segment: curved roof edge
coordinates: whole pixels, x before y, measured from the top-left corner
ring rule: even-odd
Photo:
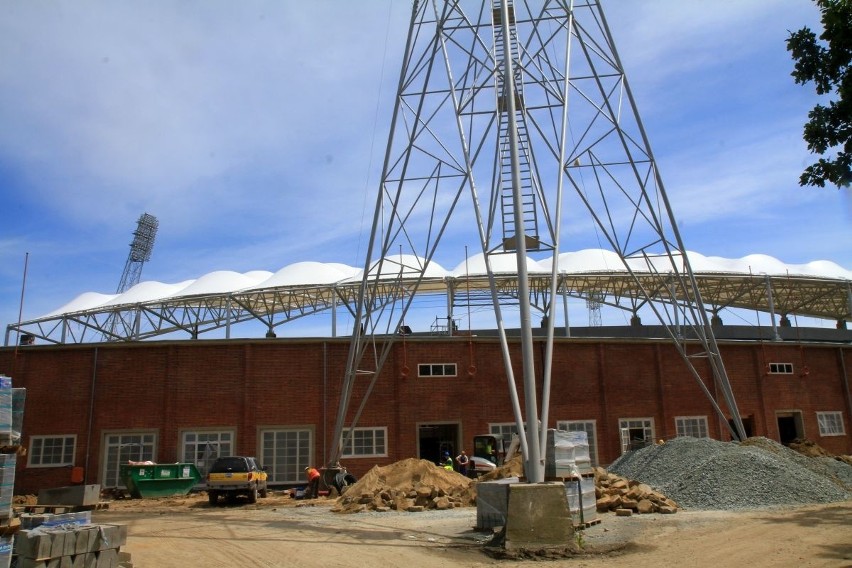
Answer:
[[[258,270],[242,273],[231,271],[215,271],[197,278],[173,284],[151,281],[140,282],[122,294],[83,293],[61,307],[37,319],[47,318],[110,306],[156,301],[206,294],[223,294],[285,286],[326,286],[360,279],[364,269],[337,263],[327,263],[304,261],[288,265],[274,272]],[[721,273],[781,276],[801,276],[852,281],[852,272],[831,261],[819,260],[801,264],[787,264],[769,255],[753,254],[737,259],[703,255],[692,251],[686,251],[694,273]],[[619,272],[626,271],[618,255],[612,251],[601,249],[587,249],[579,251],[561,253],[558,258],[559,273]],[[427,269],[427,277],[449,277],[480,276],[486,274],[485,256],[479,252],[449,271],[433,261]],[[380,275],[390,277],[401,271],[406,272],[422,265],[422,259],[411,256],[385,258]],[[513,254],[491,256],[492,270],[496,273],[516,273],[516,261]],[[553,257],[537,260],[527,257],[527,268],[530,273],[550,273]],[[630,268],[637,272],[647,272],[645,261],[630,260]],[[667,265],[668,258],[660,257]]]

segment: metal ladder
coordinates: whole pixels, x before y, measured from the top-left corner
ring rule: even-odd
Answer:
[[[513,62],[514,96],[518,146],[519,170],[521,186],[518,188],[521,194],[523,231],[526,236],[527,250],[535,250],[539,248],[538,208],[533,174],[531,166],[530,143],[526,123],[523,92],[523,85],[513,3],[508,0],[509,26],[509,39],[504,37],[502,19],[501,0],[492,0],[492,16],[495,54],[498,121],[498,145],[500,206],[502,215],[503,243],[504,252],[516,250],[519,230],[515,225],[514,210],[514,194],[510,148],[510,139],[508,114],[510,110],[506,99],[504,69],[505,56],[511,57]]]

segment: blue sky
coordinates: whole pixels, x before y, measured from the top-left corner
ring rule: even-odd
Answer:
[[[370,0],[358,3],[335,0],[221,1],[58,2],[6,0],[0,18],[0,282],[0,321],[3,327],[18,320],[25,256],[30,253],[22,319],[35,319],[87,291],[113,293],[119,282],[137,220],[144,211],[158,217],[160,226],[151,261],[144,268],[143,279],[174,283],[217,270],[277,270],[291,263],[309,260],[361,265],[369,231],[376,188],[410,11],[410,1]],[[819,14],[813,2],[786,0],[687,2],[680,0],[612,0],[603,4],[687,248],[706,255],[737,258],[754,253],[769,254],[791,264],[827,259],[852,270],[852,194],[832,188],[799,188],[799,172],[812,160],[801,139],[802,124],[817,99],[811,86],[797,86],[789,75],[793,65],[784,43],[789,31],[807,25],[819,30]],[[448,269],[464,260],[464,243],[447,244]],[[562,251],[586,248],[563,241]]]

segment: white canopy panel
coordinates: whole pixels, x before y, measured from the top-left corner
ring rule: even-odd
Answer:
[[[54,318],[69,314],[128,304],[153,303],[185,297],[216,294],[221,295],[283,287],[329,286],[340,283],[352,283],[361,279],[362,269],[338,263],[309,262],[292,263],[274,272],[259,270],[242,273],[231,271],[214,271],[195,279],[172,284],[150,281],[140,283],[121,294],[84,293],[56,310],[36,319]],[[691,267],[696,274],[724,274],[784,276],[802,276],[838,280],[852,281],[852,272],[831,261],[822,260],[801,264],[788,264],[768,255],[754,254],[738,259],[730,259],[687,252]],[[609,273],[617,274],[626,272],[617,253],[602,249],[588,249],[580,251],[560,253],[558,261],[559,272],[564,274]],[[430,279],[486,275],[484,255],[480,253],[460,263],[452,270],[448,270],[433,262],[428,267],[425,276]],[[415,257],[387,257],[382,265],[382,277],[391,278],[401,272],[408,277],[421,267],[424,260]],[[490,256],[493,272],[500,274],[511,274],[518,271],[514,254]],[[527,269],[532,274],[550,273],[552,258],[537,261],[527,258]],[[644,262],[631,262],[631,268],[637,272],[647,272]]]

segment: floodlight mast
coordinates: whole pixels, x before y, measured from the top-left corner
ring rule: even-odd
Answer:
[[[130,250],[121,279],[116,292],[120,294],[126,291],[140,281],[141,273],[144,263],[150,260],[158,227],[158,222],[157,218],[145,212],[139,218],[136,229],[133,234],[134,238],[130,245]]]
[[[444,2],[414,0],[361,287],[356,303],[354,328],[328,464],[336,464],[396,341],[396,334],[445,233],[452,230],[456,239],[478,239],[482,249],[511,401],[525,459],[533,458],[526,475],[537,469],[545,450],[556,298],[559,267],[559,246],[562,209],[586,213],[599,241],[612,248],[633,282],[638,302],[648,307],[663,325],[691,374],[734,439],[746,436],[729,381],[651,149],[599,1],[537,0],[448,0]],[[551,254],[537,261],[551,264],[550,301],[544,301],[547,330],[540,420],[536,417],[535,388],[529,356],[529,288],[525,292],[527,255]],[[504,254],[514,254],[517,262],[527,427],[521,414],[493,262]],[[364,395],[356,412],[349,413],[357,376],[369,380],[356,390]],[[468,196],[465,213],[474,218],[453,215]],[[488,188],[488,202],[481,201],[479,187]],[[727,410],[723,410],[711,389],[723,397]],[[701,375],[709,372],[714,379],[708,387]],[[464,305],[464,290],[456,290],[458,301]],[[563,202],[564,192],[574,197],[570,205]]]
[[[136,229],[133,233],[134,237],[130,245],[130,249],[116,293],[121,294],[139,283],[144,263],[150,260],[159,223],[156,217],[147,213],[143,213],[138,220]],[[129,313],[125,311],[117,311],[110,314],[103,337],[106,341],[117,340],[123,337],[129,337],[134,335],[134,328],[135,313]],[[116,335],[116,329],[119,325],[123,328],[121,335]]]

